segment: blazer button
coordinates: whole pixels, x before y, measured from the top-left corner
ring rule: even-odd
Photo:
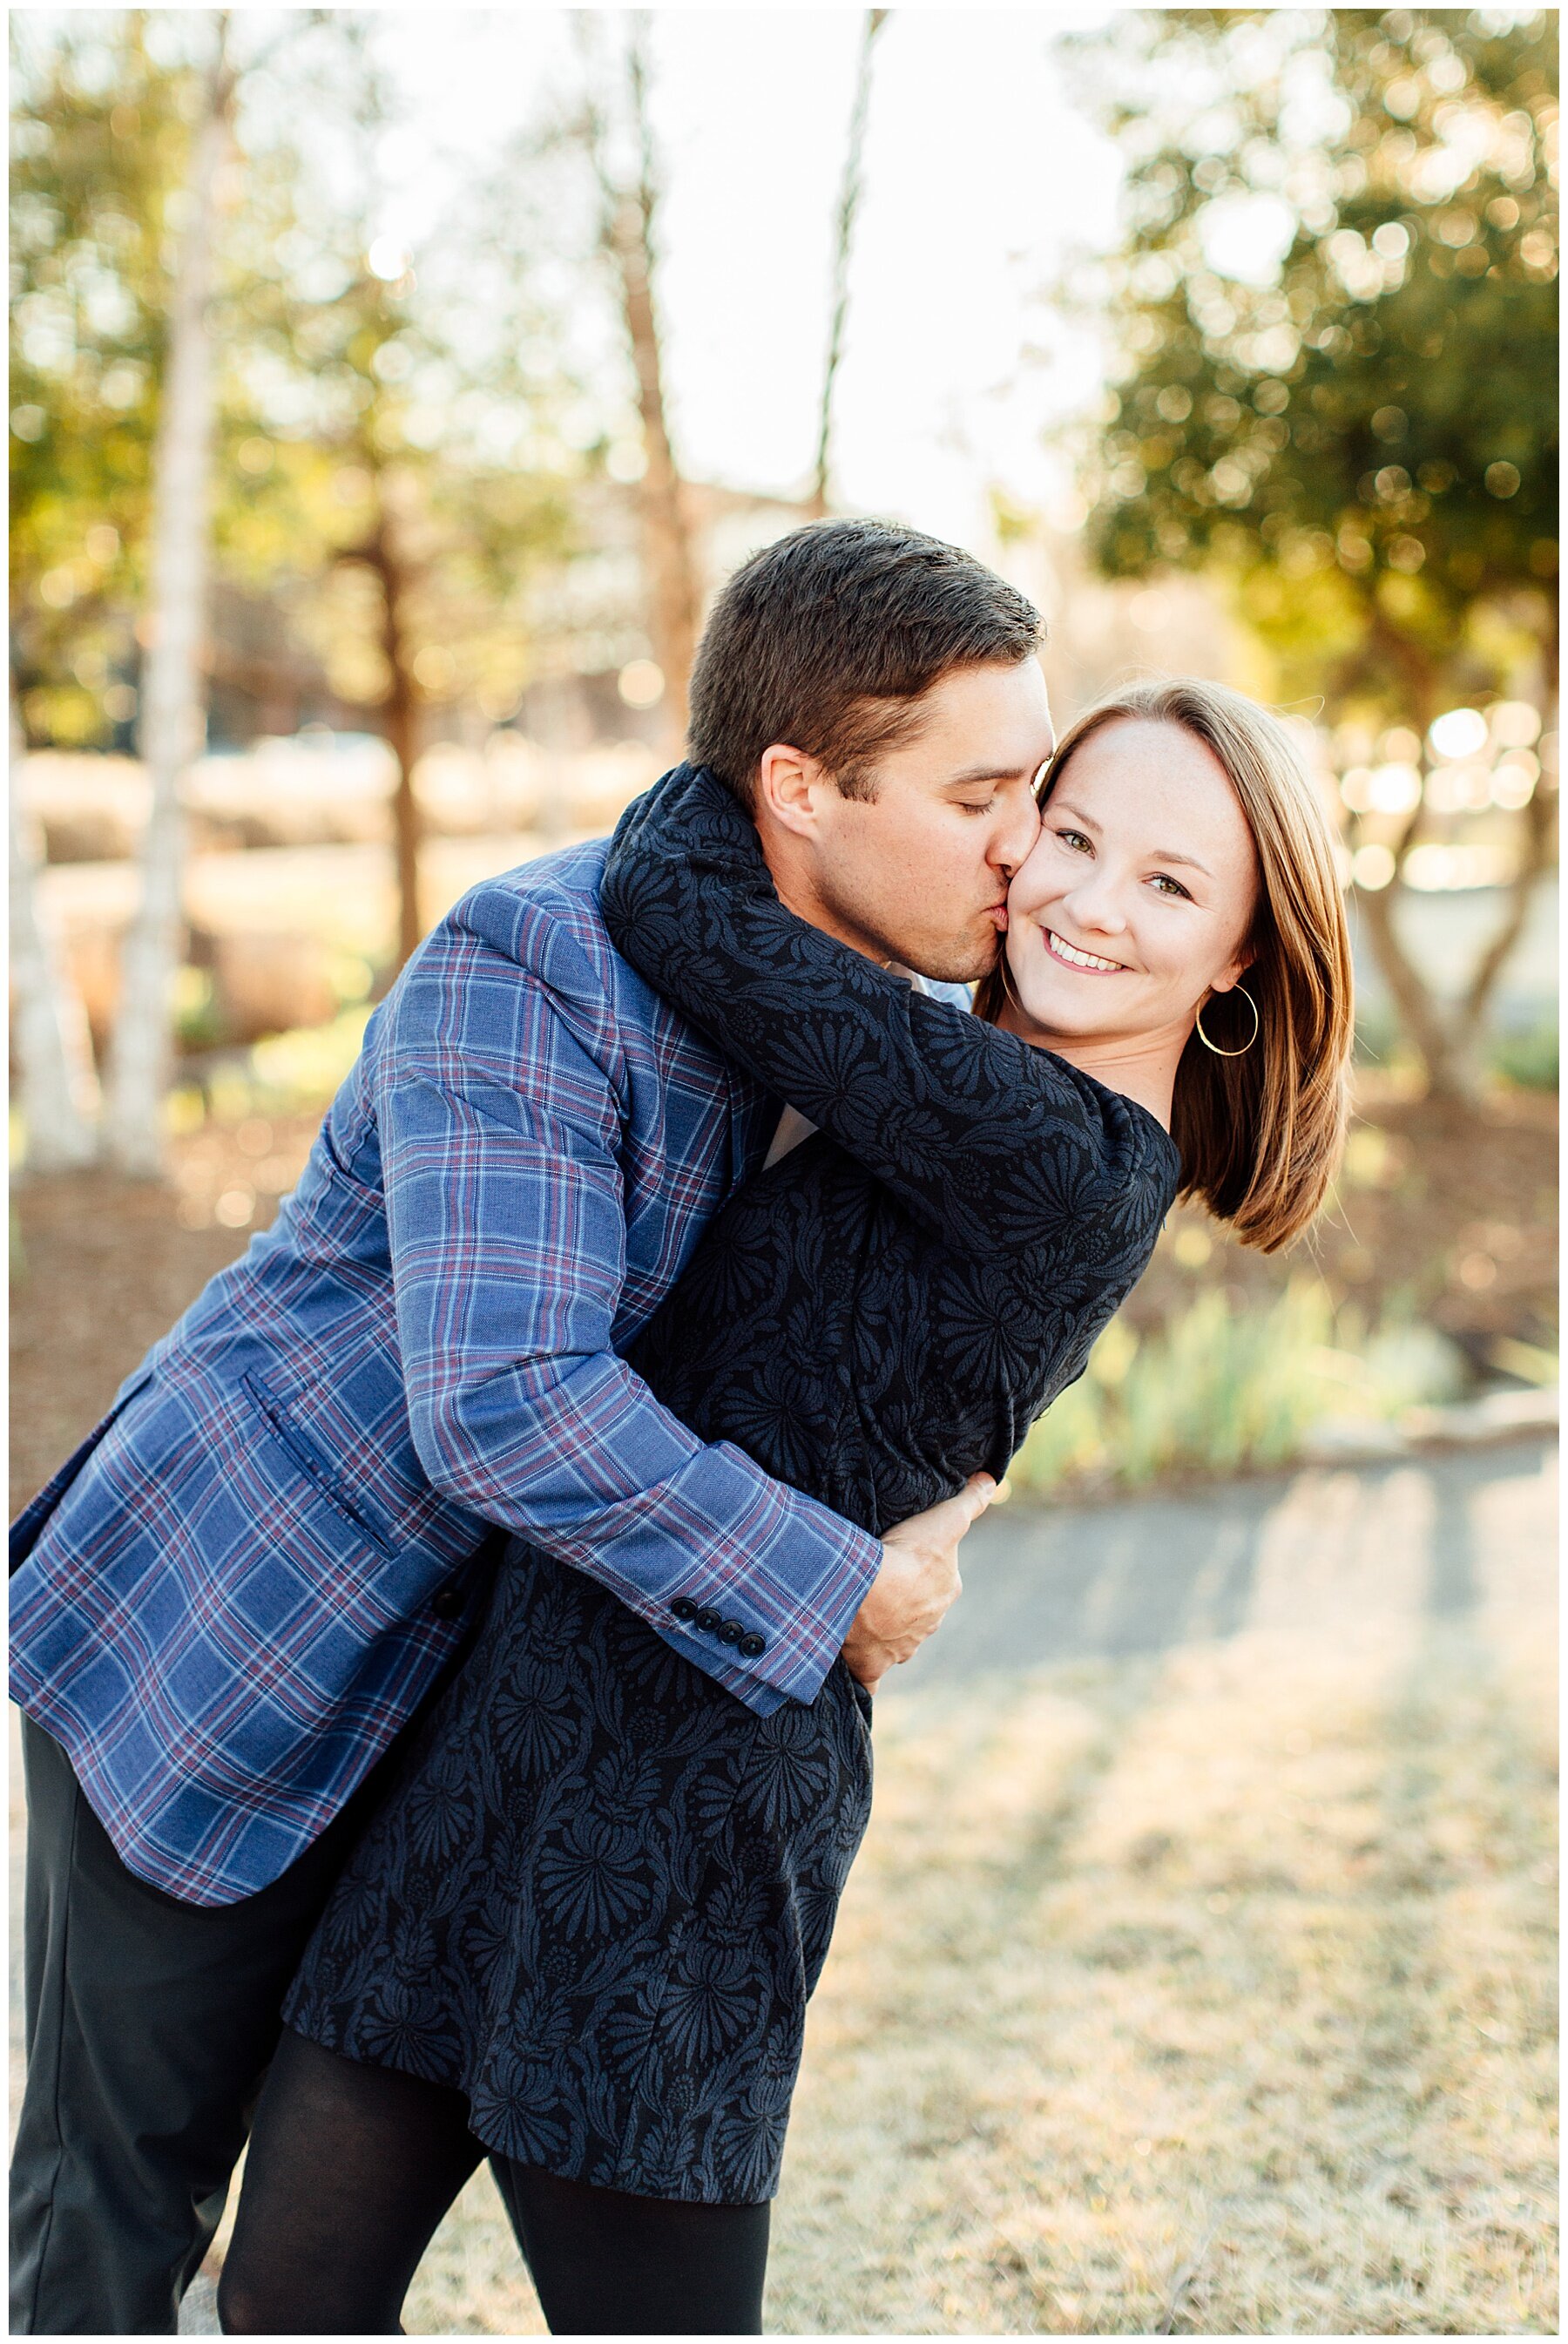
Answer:
[[[695,1625],[699,1632],[708,1634],[716,1632],[721,1626],[721,1615],[710,1607],[704,1606],[698,1610],[695,1616]]]
[[[430,1610],[438,1620],[449,1620],[457,1616],[464,1608],[464,1591],[457,1581],[449,1581],[437,1591],[430,1602]]]
[[[669,1608],[672,1617],[684,1623],[693,1622],[697,1618],[698,1607],[692,1599],[680,1595],[671,1601]]]
[[[738,1649],[740,1654],[749,1659],[754,1659],[761,1655],[766,1648],[766,1640],[762,1634],[754,1631],[744,1633],[739,1640]]]
[[[719,1641],[728,1646],[739,1646],[744,1632],[740,1623],[733,1620],[724,1620],[718,1631]]]

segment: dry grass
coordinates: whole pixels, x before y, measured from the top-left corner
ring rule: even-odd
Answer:
[[[1550,1895],[1532,1873],[1549,1846],[1543,1768],[1497,1687],[1473,1687],[1469,1653],[1457,1642],[1396,1688],[1370,1668],[1306,1667],[1282,1649],[1246,1648],[1034,1685],[899,1721],[880,1826],[818,2016],[781,2221],[772,2319],[789,2331],[1490,2333],[1552,2329]]]
[[[1520,1584],[1493,1583],[1479,1613],[1423,1622],[1392,1571],[1372,1584],[1355,1633],[1312,1637],[1292,1618],[1288,1537],[1246,1632],[1222,1644],[886,1696],[879,1707],[877,1813],[816,2005],[775,2231],[768,2323],[778,2333],[1554,2333],[1553,1700],[1551,1622]],[[437,2240],[405,2314],[410,2333],[538,2332],[494,2197],[481,2178]]]

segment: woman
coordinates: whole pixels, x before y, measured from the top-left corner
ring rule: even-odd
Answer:
[[[729,1439],[873,1532],[1005,1466],[1033,1419],[1082,1369],[1093,1340],[1140,1275],[1176,1194],[1200,1197],[1247,1242],[1271,1251],[1311,1221],[1342,1146],[1351,1010],[1348,943],[1325,822],[1282,728],[1236,694],[1189,682],[1123,692],[1073,727],[1049,770],[1040,840],[1011,887],[1004,956],[971,1015],[922,994],[788,913],[774,894],[750,820],[713,775],[681,767],[622,820],[600,898],[617,945],[680,1008],[818,1128],[735,1195],[630,1356],[658,1396],[709,1440]],[[870,1801],[869,1694],[839,1661],[816,1702],[759,1719],[592,1582],[518,1542],[473,1656],[439,1703],[351,1861],[302,1965],[258,2116],[219,2305],[231,2332],[389,2332],[424,2246],[468,2172],[489,2152],[552,2329],[590,2332],[758,2331],[767,2236],[804,2018]],[[677,1616],[722,1643],[739,1630],[691,1602]]]

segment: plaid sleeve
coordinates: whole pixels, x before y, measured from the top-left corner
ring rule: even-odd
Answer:
[[[425,951],[388,1002],[377,1103],[398,1334],[414,1441],[431,1483],[478,1514],[508,1526],[604,1584],[688,1657],[759,1710],[814,1697],[881,1561],[879,1543],[815,1501],[773,1480],[732,1444],[705,1445],[663,1407],[610,1346],[625,1263],[625,1207],[617,1154],[620,1123],[613,1082],[555,1012],[546,985],[481,938],[451,928],[445,949]],[[668,1607],[680,1595],[733,1616],[754,1642],[749,1659],[682,1631]]]

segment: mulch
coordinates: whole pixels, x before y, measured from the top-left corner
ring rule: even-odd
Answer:
[[[10,1498],[14,1515],[109,1407],[117,1386],[214,1276],[242,1252],[255,1231],[271,1225],[280,1193],[294,1184],[320,1123],[313,1115],[270,1126],[212,1127],[172,1145],[167,1182],[131,1181],[100,1170],[15,1182],[12,1192],[10,1365]],[[248,1218],[237,1227],[216,1218],[217,1208],[236,1217],[248,1197]]]
[[[1199,1210],[1179,1209],[1171,1229],[1199,1228],[1213,1241],[1209,1259],[1183,1270],[1174,1244],[1163,1244],[1123,1314],[1141,1330],[1161,1323],[1201,1285],[1222,1277],[1236,1303],[1263,1301],[1304,1267],[1322,1273],[1337,1302],[1353,1300],[1370,1325],[1390,1311],[1428,1321],[1460,1345],[1479,1372],[1497,1338],[1509,1338],[1554,1353],[1558,1338],[1557,1099],[1554,1094],[1501,1092],[1478,1111],[1462,1112],[1376,1090],[1364,1079],[1336,1199],[1302,1245],[1283,1256],[1266,1258],[1227,1240]]]

